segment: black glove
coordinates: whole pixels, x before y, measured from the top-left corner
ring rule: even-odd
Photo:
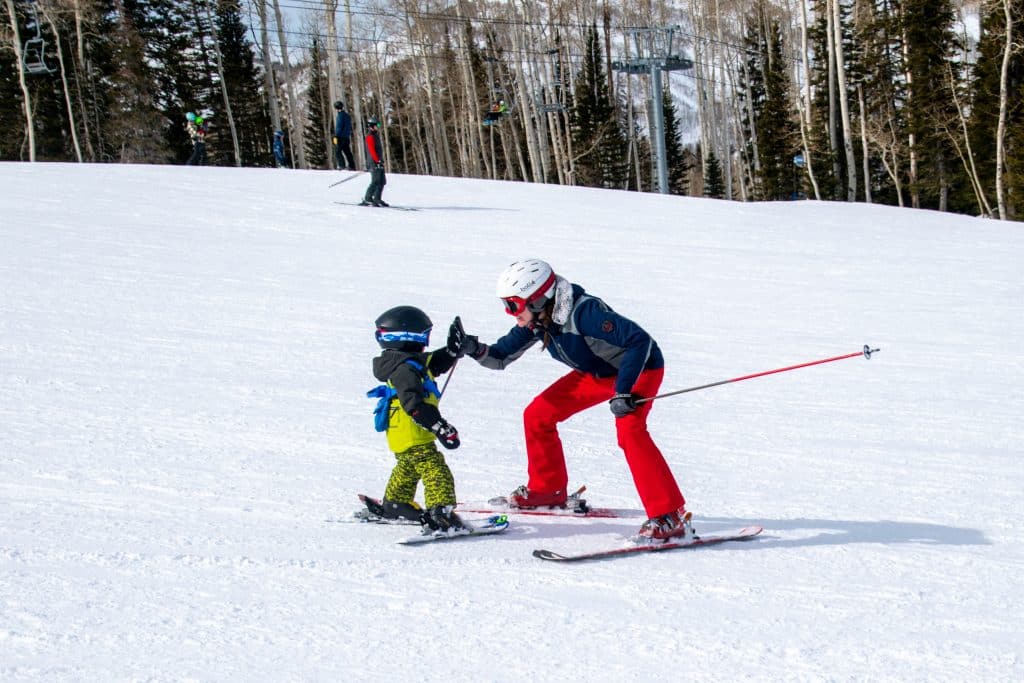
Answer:
[[[464,353],[463,347],[466,339],[466,335],[461,323],[460,317],[456,316],[450,326],[446,345],[448,354],[454,357],[462,357]]]
[[[625,416],[635,411],[638,406],[636,401],[640,396],[630,393],[621,393],[613,396],[609,403],[611,412],[618,418]]]
[[[466,355],[475,358],[481,346],[476,336],[466,335],[460,319],[457,315],[450,327],[447,343],[447,352],[454,357],[460,358]]]
[[[457,430],[442,418],[440,418],[430,427],[430,431],[434,433],[438,438],[443,446],[448,449],[455,449],[459,447],[460,443]]]

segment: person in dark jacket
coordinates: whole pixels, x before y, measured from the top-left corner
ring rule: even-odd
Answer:
[[[379,399],[376,411],[376,430],[386,432],[388,446],[395,455],[396,461],[379,506],[369,499],[366,504],[371,513],[384,519],[410,519],[420,521],[425,534],[464,533],[468,530],[454,510],[457,501],[453,475],[442,453],[436,449],[435,439],[448,449],[459,448],[460,442],[457,430],[441,416],[439,409],[440,392],[434,380],[435,376],[450,371],[456,362],[457,350],[451,350],[446,346],[427,353],[425,349],[433,325],[426,313],[413,306],[397,306],[386,311],[376,319],[376,338],[383,352],[373,360],[373,373],[376,379],[386,383],[368,392],[368,396]],[[426,509],[421,511],[413,501],[420,480],[423,480]]]
[[[527,509],[566,506],[568,476],[557,424],[585,409],[607,401],[615,418],[618,444],[622,449],[648,518],[638,535],[657,542],[693,536],[691,515],[668,464],[647,430],[647,418],[653,402],[637,403],[641,397],[655,397],[663,379],[665,361],[657,344],[645,330],[578,286],[555,274],[550,265],[535,258],[512,263],[499,278],[497,292],[508,314],[515,316],[516,326],[493,344],[483,344],[454,325],[449,334],[460,340],[453,344],[458,355],[467,355],[489,369],[504,369],[537,343],[555,359],[571,367],[571,371],[539,394],[524,411],[524,418],[529,481],[508,496],[509,506]]]
[[[345,110],[343,102],[337,100],[334,104],[336,115],[333,142],[335,146],[335,157],[337,170],[355,170],[355,163],[351,148],[352,124],[351,117]]]
[[[367,189],[363,200],[359,205],[366,206],[386,207],[390,206],[381,199],[381,194],[386,183],[385,168],[383,152],[383,146],[379,130],[379,122],[371,117],[367,122],[368,131],[365,138],[365,142],[367,158],[367,167],[371,175],[371,182]]]
[[[276,166],[279,168],[287,168],[284,143],[284,134],[282,130],[278,130],[274,132],[273,150]]]

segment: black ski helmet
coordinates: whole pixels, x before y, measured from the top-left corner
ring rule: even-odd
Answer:
[[[344,109],[344,105],[342,101],[338,100],[339,101],[335,101],[333,106],[336,110],[340,110]]]
[[[426,313],[416,307],[403,305],[392,308],[381,314],[375,321],[376,329],[375,337],[382,348],[416,352],[422,350],[429,341],[432,323]]]
[[[366,120],[366,125],[371,128],[375,128],[379,126],[379,122],[376,118],[371,116]]]

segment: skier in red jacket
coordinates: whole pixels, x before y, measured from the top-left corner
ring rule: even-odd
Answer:
[[[367,155],[367,168],[371,175],[371,182],[360,206],[388,207],[389,205],[381,199],[381,194],[386,183],[383,147],[379,130],[379,123],[376,119],[371,117],[367,122],[368,131],[365,137],[365,144]]]

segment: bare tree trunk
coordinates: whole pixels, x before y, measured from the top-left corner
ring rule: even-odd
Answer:
[[[264,0],[255,0],[253,4],[256,10],[259,22],[260,41],[263,65],[264,88],[269,107],[272,129],[276,131],[281,129],[281,118],[276,86],[273,69],[273,59],[270,47],[269,34],[267,23],[267,8]]]
[[[1008,74],[1011,55],[1013,48],[1013,19],[1011,11],[1010,0],[1002,0],[1005,25],[1005,36],[1003,56],[1000,74],[1000,103],[996,139],[996,176],[995,181],[997,206],[1000,220],[1007,220],[1008,215],[1006,189],[1004,183],[1004,174],[1007,163],[1006,144],[1005,145],[1009,93],[1008,88]]]
[[[336,21],[336,14],[338,6],[338,0],[323,0],[325,24],[327,35],[327,43],[325,50],[328,65],[329,99],[333,102],[339,99],[343,93],[339,66],[338,39]]]
[[[476,106],[477,102],[477,86],[472,68],[469,59],[463,59],[458,61],[461,66],[464,96],[468,110],[465,114],[465,118],[470,128],[463,137],[466,148],[463,162],[466,173],[472,177],[481,177],[482,171],[483,156],[481,152],[483,139],[480,107]],[[466,34],[464,30],[468,25],[463,13],[463,3],[456,3],[455,8],[459,26],[458,41],[465,53],[471,47],[465,43]]]
[[[862,161],[864,180],[865,203],[872,203],[869,149],[866,133],[866,118],[865,103],[862,84],[858,84],[857,88],[859,109],[859,123],[862,147]]]
[[[290,59],[286,31],[279,0],[271,0],[274,11],[283,68],[288,104],[287,116],[289,123],[289,138],[291,142],[290,146],[295,158],[295,164],[297,168],[308,168],[305,157],[304,128],[299,119],[299,105],[296,95],[290,64]]]
[[[78,137],[78,133],[67,75],[60,35],[51,14],[45,6],[41,6],[40,10],[47,21],[55,38],[55,42],[64,96],[70,131],[77,161],[82,164],[83,158]]]
[[[29,151],[29,161],[34,162],[36,157],[33,114],[30,95],[25,77],[22,47],[17,16],[13,0],[5,0],[5,4],[8,10],[11,24],[13,50],[18,72],[19,83],[22,93],[22,107],[25,117],[26,129]]]
[[[908,179],[910,185],[911,203],[912,208],[920,208],[920,191],[918,181],[918,161],[915,132],[910,131],[908,135],[909,168]],[[909,50],[905,27],[901,31],[901,46],[905,70],[904,74],[907,91],[906,101],[914,101],[913,92],[914,86],[913,75],[909,70],[908,50]],[[899,10],[900,14],[900,26],[903,27],[905,22],[905,13],[902,6]]]
[[[729,123],[729,111],[725,101],[725,89],[731,82],[731,77],[727,75],[724,58],[719,57],[719,77],[723,91],[723,96],[720,106],[721,117],[718,124],[721,130],[722,138],[721,151],[719,158],[723,167],[726,192],[725,197],[728,201],[733,199],[733,167],[732,140]],[[723,38],[721,14],[719,10],[718,0],[716,0],[715,10],[717,39],[716,50],[721,48],[725,43]],[[754,140],[755,148],[757,143],[755,134]]]
[[[834,28],[833,32],[838,90],[843,130],[843,143],[846,160],[847,172],[847,201],[856,201],[857,180],[855,156],[853,150],[852,133],[847,86],[846,81],[845,60],[842,42],[842,28],[839,5],[839,0],[829,0],[831,7]]]
[[[835,28],[833,17],[826,3],[826,36],[828,67],[828,91],[829,113],[828,120],[830,151],[833,164],[833,177],[836,183],[840,183],[841,169],[839,161],[839,144],[837,118],[835,42],[834,38]],[[835,199],[837,194],[834,190],[832,199]]]
[[[967,122],[958,96],[952,68],[947,64],[947,74],[949,78],[950,91],[953,98],[957,113],[966,153],[962,149],[957,135],[947,130],[948,135],[955,147],[970,181],[978,203],[979,213],[992,217],[993,213],[976,168]]]
[[[365,147],[361,133],[365,116],[362,108],[363,82],[362,60],[354,49],[351,0],[345,0],[346,38],[346,54],[350,62],[349,71],[351,80],[350,85],[350,109],[353,122],[353,142],[352,146],[353,158],[357,168],[366,168]],[[343,99],[341,90],[338,95]],[[333,50],[338,50],[336,45]]]
[[[761,169],[759,154],[759,148],[752,106],[753,102],[753,95],[749,85],[750,81],[750,77],[747,67],[747,61],[741,58],[741,62],[743,70],[746,90],[744,117],[746,117],[750,133],[751,139],[752,159],[748,160],[751,167],[750,176],[752,179],[758,175]],[[723,160],[723,163],[732,163],[728,160]],[[755,193],[755,197],[760,196]]]
[[[207,14],[211,30],[214,34],[211,41],[213,45],[222,95],[234,149],[236,167],[241,167],[241,154],[235,121],[233,116],[231,104],[227,90],[223,64],[223,58],[218,39],[215,34],[216,25],[210,0],[206,4]]]
[[[813,169],[813,163],[807,135],[807,131],[811,124],[811,97],[809,71],[810,60],[807,33],[807,21],[806,0],[798,0],[800,7],[800,34],[802,61],[794,66],[794,71],[803,81],[803,90],[797,93],[797,100],[802,149],[808,178],[812,186],[815,198],[820,201],[821,197],[819,187]]]
[[[86,113],[85,104],[85,99],[82,89],[82,81],[88,79],[88,66],[84,54],[84,39],[83,18],[80,0],[74,0],[74,11],[76,36],[75,83],[79,113],[82,125],[87,157],[91,161],[96,161],[96,154],[92,142],[89,123],[89,118]]]

